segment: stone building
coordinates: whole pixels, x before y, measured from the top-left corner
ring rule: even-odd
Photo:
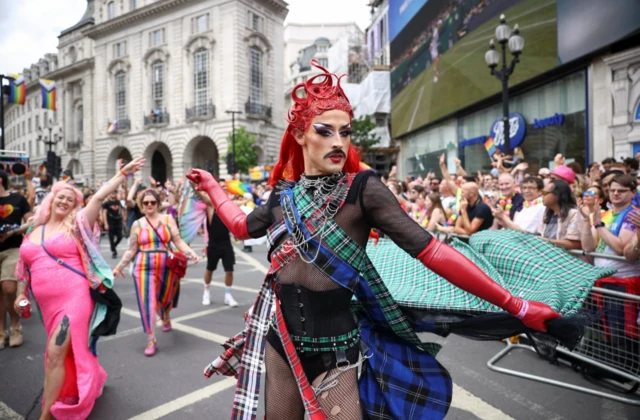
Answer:
[[[230,111],[242,111],[236,118],[236,127],[245,126],[248,132],[256,134],[256,145],[260,164],[275,160],[284,126],[281,93],[283,89],[283,22],[288,10],[283,0],[128,0],[88,0],[85,14],[77,24],[63,31],[59,37],[58,54],[50,56],[52,65],[38,64],[39,76],[55,80],[57,88],[57,112],[51,112],[53,123],[65,141],[55,147],[65,167],[70,167],[88,183],[109,178],[115,173],[118,160],[144,156],[148,159],[144,175],[152,175],[159,180],[180,178],[191,167],[207,168],[218,176],[227,176],[224,156],[231,147],[227,140],[232,128]],[[24,116],[13,122],[10,115],[43,111],[18,110],[19,106],[11,105],[5,110],[9,115],[7,129],[23,122]],[[20,129],[19,134],[10,138],[6,146],[24,145],[31,132]],[[29,95],[38,96],[37,77],[32,74],[28,88]],[[45,157],[37,153],[36,163]]]

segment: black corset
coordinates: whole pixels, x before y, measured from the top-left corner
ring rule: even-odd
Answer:
[[[313,291],[296,284],[279,284],[277,295],[280,300],[282,312],[290,335],[313,337],[327,337],[336,336],[350,332],[356,328],[356,324],[350,309],[350,304],[353,293],[349,290],[341,287],[337,289],[325,291]]]

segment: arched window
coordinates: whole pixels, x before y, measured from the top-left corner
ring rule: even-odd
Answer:
[[[254,104],[263,105],[263,52],[259,49],[255,47],[250,47],[250,102]]]
[[[123,120],[127,118],[126,105],[126,73],[123,71],[119,71],[115,76],[115,106],[116,104],[115,114],[116,120]]]
[[[113,19],[115,16],[115,3],[116,2],[112,1],[107,4],[107,18],[109,19]]]
[[[76,140],[80,143],[84,142],[83,141],[83,106],[81,105],[77,107],[76,112],[76,130],[77,138]]]
[[[152,106],[154,111],[156,110],[162,112],[164,107],[164,63],[158,60],[153,63],[151,67],[152,71],[152,84],[151,88],[152,96]]]
[[[194,101],[196,116],[200,116],[207,115],[207,105],[210,96],[209,91],[210,82],[209,71],[209,51],[203,48],[194,53]]]

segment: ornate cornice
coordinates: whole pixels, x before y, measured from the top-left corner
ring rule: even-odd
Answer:
[[[92,27],[83,32],[87,36],[93,39],[97,39],[151,17],[166,13],[173,12],[175,7],[185,4],[194,2],[198,0],[165,0],[150,4],[146,6],[136,10],[106,21]]]
[[[58,69],[45,75],[40,78],[55,80],[66,77],[72,74],[89,69],[94,67],[94,57],[83,59],[72,64]],[[35,84],[38,84],[38,81],[35,81]]]
[[[170,54],[165,47],[153,47],[146,52],[143,57],[143,62],[148,66],[152,62],[158,59],[165,61],[167,60]]]
[[[244,38],[244,41],[249,43],[252,39],[256,38],[265,46],[267,51],[264,52],[270,52],[272,49],[272,45],[268,39],[265,35],[259,32],[255,32],[252,32]]]
[[[126,71],[128,71],[131,66],[127,58],[123,57],[124,58],[119,58],[112,60],[109,64],[107,68],[108,73],[113,76],[115,73],[121,70]]]
[[[200,48],[201,47],[209,48],[215,44],[215,40],[212,36],[208,36],[211,31],[197,34],[190,36],[186,43],[184,48],[187,53],[191,53]]]

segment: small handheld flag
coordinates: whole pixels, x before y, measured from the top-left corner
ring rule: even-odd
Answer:
[[[9,88],[8,103],[24,105],[26,100],[26,85],[24,82],[24,76],[16,74],[11,74],[11,76],[14,80],[9,82]]]
[[[113,120],[115,121],[110,122],[107,129],[107,133],[110,134],[114,133],[117,129],[117,120]]]
[[[46,79],[39,79],[41,89],[42,97],[42,108],[55,111],[56,109],[56,92],[55,81]]]
[[[492,157],[495,153],[497,149],[495,145],[492,137],[490,137],[485,141],[484,145],[490,157]]]
[[[251,187],[247,184],[243,183],[238,180],[232,180],[226,182],[227,191],[232,194],[242,196],[246,193],[251,193]]]

